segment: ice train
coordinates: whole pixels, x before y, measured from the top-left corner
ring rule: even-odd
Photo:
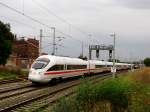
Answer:
[[[82,75],[95,74],[95,73],[110,72],[111,70],[111,66],[112,68],[113,64],[112,62],[101,61],[95,60],[84,60],[76,58],[65,57],[49,55],[44,55],[39,57],[33,62],[33,63],[31,67],[29,72],[28,79],[32,81],[32,82],[43,83],[47,83],[54,79],[61,79],[69,77],[73,77]],[[131,64],[123,63],[116,63],[116,69],[119,70],[127,69],[131,68],[132,65]]]

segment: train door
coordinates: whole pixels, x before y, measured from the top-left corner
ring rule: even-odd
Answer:
[[[87,64],[88,74],[90,74],[90,63],[89,59]]]

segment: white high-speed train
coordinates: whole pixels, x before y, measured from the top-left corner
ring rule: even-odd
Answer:
[[[57,56],[48,55],[44,55],[37,58],[32,65],[30,70],[29,73],[28,79],[32,81],[32,82],[47,83],[54,79],[59,79],[63,78],[72,77],[83,75],[98,73],[105,72],[110,72],[111,68],[113,65],[113,63],[111,62],[100,61],[94,60],[88,60],[88,61],[76,58],[63,57]],[[116,66],[117,70],[127,69],[131,68],[132,65],[131,64],[121,63],[116,63]]]

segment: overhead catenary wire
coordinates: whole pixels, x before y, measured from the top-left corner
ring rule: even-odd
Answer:
[[[52,11],[48,8],[35,0],[32,0],[35,4],[46,11],[50,14],[54,16],[61,21],[69,25],[69,28],[71,26],[75,29],[82,33],[82,35],[83,33],[86,38],[87,38],[89,34],[77,27],[69,22],[63,18],[59,16]],[[93,39],[94,41],[96,40],[94,39]],[[92,38],[93,38],[93,37],[92,36]],[[81,42],[81,41],[80,40],[80,42]]]
[[[34,22],[44,26],[50,29],[52,28],[52,27],[42,22],[41,21],[34,18],[33,17],[26,14],[14,8],[13,8],[6,4],[1,2],[0,0],[0,5],[1,5],[7,8],[12,11],[17,13],[33,21]],[[82,42],[82,40],[75,38],[69,34],[63,33],[65,32],[60,31],[57,29],[56,28],[56,32],[60,33],[64,35],[66,36],[64,37],[68,37],[80,42],[81,44]],[[86,46],[90,46],[88,45],[90,44],[84,41],[84,45]]]
[[[2,18],[6,19],[10,21],[12,21],[16,23],[21,24],[27,27],[35,30],[35,29],[39,29],[35,27],[25,23],[18,21],[14,19],[12,19],[8,17],[4,16],[0,16]]]
[[[34,18],[16,9],[9,6],[8,5],[1,2],[0,1],[0,5],[1,5],[19,14],[35,22],[48,28],[51,29],[52,27]],[[55,31],[59,33],[60,33],[66,36],[74,39],[81,42],[81,40],[73,38],[74,37],[70,35],[58,30]]]
[[[33,2],[41,8],[48,12],[50,14],[54,16],[63,22],[73,27],[77,30],[86,35],[87,37],[88,33],[86,33],[74,25],[68,22],[68,21],[61,17],[57,15],[53,12],[50,10],[45,6],[38,2],[34,0],[32,0]]]
[[[50,28],[52,28],[50,26],[44,23],[43,23],[40,21],[31,17],[32,16],[29,16],[24,13],[23,13],[20,11],[5,4],[1,2],[0,1],[0,5],[1,5],[17,13],[22,15],[23,16],[24,16],[29,19],[44,26]]]
[[[69,23],[64,19],[58,16],[47,8],[47,7],[38,2],[34,0],[32,0],[36,5],[45,10],[50,14],[54,16],[60,20],[67,24],[71,24]]]

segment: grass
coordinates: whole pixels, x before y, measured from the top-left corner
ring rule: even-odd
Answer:
[[[28,74],[27,70],[22,69],[14,67],[1,67],[0,65],[0,80],[7,79],[12,79],[20,77],[23,77],[27,75]]]
[[[150,112],[150,68],[144,68],[144,69],[133,71],[135,72],[129,72],[121,77],[114,79],[107,80],[102,83],[97,84],[93,85],[89,82],[85,80],[76,90],[76,95],[72,98],[61,98],[55,106],[54,105],[53,111],[56,112]]]
[[[5,79],[9,79],[16,78],[17,74],[8,72],[0,72],[0,80]]]

